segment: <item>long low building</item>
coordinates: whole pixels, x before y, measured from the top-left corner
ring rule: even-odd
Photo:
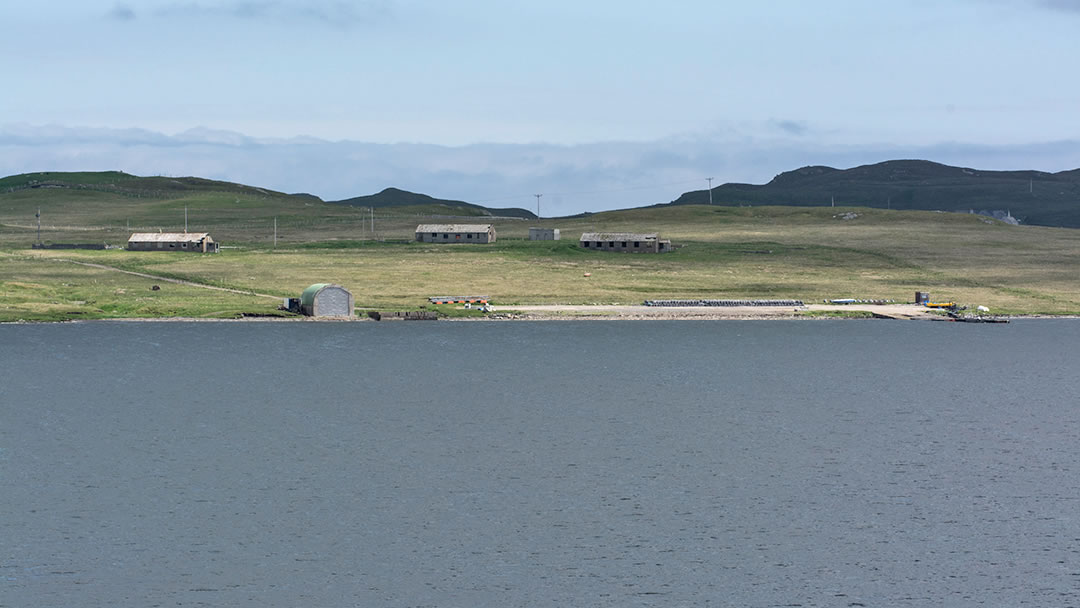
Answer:
[[[493,243],[497,240],[495,230],[492,224],[422,224],[417,226],[415,234],[417,241],[431,243]]]
[[[671,241],[660,239],[658,233],[599,232],[582,233],[579,243],[582,248],[600,250],[636,253],[665,253],[671,251]]]
[[[218,251],[218,244],[212,239],[208,233],[167,233],[160,232],[156,233],[133,233],[128,240],[127,249],[135,251],[186,251],[206,253]]]

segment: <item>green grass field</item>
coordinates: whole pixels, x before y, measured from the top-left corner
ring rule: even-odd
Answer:
[[[370,210],[323,203],[271,193],[197,191],[156,197],[71,189],[18,189],[0,193],[0,321],[166,316],[233,317],[245,314],[274,314],[280,300],[169,284],[151,292],[152,280],[73,264],[79,261],[281,297],[295,296],[313,282],[338,282],[353,291],[358,306],[386,310],[418,309],[435,295],[489,295],[495,303],[634,304],[650,298],[793,298],[811,302],[841,297],[911,301],[916,290],[929,291],[933,299],[988,306],[996,313],[1080,315],[1080,230],[1007,225],[975,215],[854,208],[685,206],[600,213],[570,220],[495,220],[498,242],[490,245],[439,245],[411,242],[417,223],[477,220],[432,218],[426,209],[375,210],[373,232]],[[135,230],[182,230],[185,206],[191,231],[207,231],[225,247],[217,254],[29,249],[36,238],[35,210],[41,206],[44,242],[121,243]],[[655,231],[674,242],[676,251],[659,255],[606,253],[578,248],[580,232],[593,231]],[[525,239],[531,225],[561,228],[563,241],[530,242]],[[278,228],[277,247],[273,246],[275,216]]]

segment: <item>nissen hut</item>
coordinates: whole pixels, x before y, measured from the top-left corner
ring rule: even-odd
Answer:
[[[495,230],[492,224],[422,224],[417,226],[415,235],[417,241],[429,243],[493,243],[497,240]]]
[[[218,244],[212,239],[208,233],[159,233],[133,233],[128,240],[127,249],[133,251],[185,251],[206,253],[218,251]]]
[[[310,286],[302,292],[300,300],[301,313],[310,316],[323,316],[346,317],[353,315],[354,305],[354,296],[347,290],[339,285],[321,283]]]
[[[637,253],[665,253],[671,251],[671,240],[661,240],[657,233],[594,232],[582,233],[579,244],[582,248],[609,251]]]

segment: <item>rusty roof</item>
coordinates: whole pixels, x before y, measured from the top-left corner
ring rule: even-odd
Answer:
[[[582,234],[580,241],[637,241],[658,240],[658,233],[639,233],[617,232],[588,232]]]
[[[440,232],[447,233],[453,232],[458,233],[472,233],[487,232],[492,228],[492,224],[421,224],[417,226],[415,233],[436,233]]]
[[[197,242],[205,239],[209,239],[209,233],[169,233],[159,232],[157,233],[134,233],[128,238],[129,242]]]

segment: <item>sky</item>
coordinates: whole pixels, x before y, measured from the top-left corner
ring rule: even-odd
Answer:
[[[538,192],[545,216],[669,202],[686,192],[728,182],[765,183],[778,173],[811,164],[844,168],[899,158],[919,158],[979,169],[1069,170],[1080,165],[1080,0],[926,0],[620,1],[392,0],[45,0],[0,3],[0,175],[40,171],[121,170],[141,175],[197,175],[337,200],[393,187],[498,207],[535,207]]]

